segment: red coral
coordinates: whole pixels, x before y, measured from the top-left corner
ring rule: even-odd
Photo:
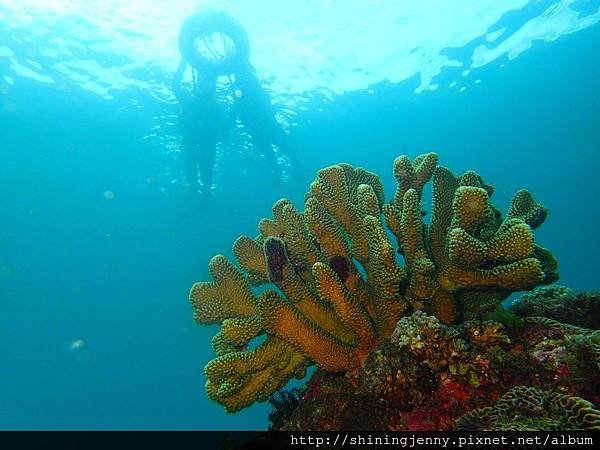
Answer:
[[[302,401],[309,401],[318,398],[322,393],[322,382],[320,376],[313,376],[308,382],[305,390],[302,397]]]
[[[407,429],[411,431],[424,431],[447,430],[451,429],[457,418],[475,406],[472,403],[474,399],[480,398],[483,394],[471,387],[462,385],[460,379],[446,378],[440,385],[438,389],[425,405],[402,414],[402,419]]]
[[[453,408],[459,405],[468,401],[471,395],[458,383],[450,379],[446,379],[442,384],[440,391],[438,395],[445,400],[441,405],[445,408]]]
[[[403,419],[405,420],[408,431],[435,431],[440,429],[439,426],[440,418],[438,412],[423,408],[419,408],[403,415]]]
[[[564,379],[568,378],[571,374],[571,370],[568,364],[564,363],[562,363],[557,366],[555,378],[558,379]]]

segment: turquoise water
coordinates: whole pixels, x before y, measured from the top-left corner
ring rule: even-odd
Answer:
[[[0,389],[0,429],[58,429],[253,429],[266,427],[268,408],[263,403],[230,416],[205,396],[203,366],[211,357],[210,340],[215,328],[195,326],[187,296],[193,281],[208,279],[207,261],[216,253],[230,254],[231,243],[241,234],[255,235],[258,219],[269,215],[272,202],[286,196],[299,205],[316,169],[342,161],[365,167],[381,175],[389,199],[395,186],[390,168],[396,155],[439,152],[440,163],[458,172],[473,168],[497,188],[493,202],[505,211],[515,190],[525,188],[550,209],[549,219],[536,232],[537,241],[554,252],[560,263],[561,283],[580,291],[598,289],[599,243],[598,168],[600,149],[600,1],[426,1],[402,7],[375,1],[219,2],[219,7],[238,19],[248,32],[252,49],[251,60],[264,87],[270,91],[277,116],[299,156],[305,177],[299,181],[284,154],[282,182],[269,175],[267,164],[239,128],[221,148],[216,161],[212,203],[207,208],[188,195],[180,153],[181,134],[176,126],[178,107],[168,86],[178,62],[177,36],[182,23],[198,2],[110,1],[0,1]],[[200,7],[212,9],[217,3],[207,2]]]

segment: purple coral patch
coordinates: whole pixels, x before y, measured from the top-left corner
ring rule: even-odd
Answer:
[[[283,281],[283,271],[288,262],[288,259],[284,241],[275,237],[270,237],[265,240],[263,247],[269,273],[270,282],[277,283]]]
[[[331,268],[338,276],[342,282],[346,281],[350,274],[350,269],[348,259],[342,256],[333,256],[330,261],[329,264]]]

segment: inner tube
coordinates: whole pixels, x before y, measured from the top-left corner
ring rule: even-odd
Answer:
[[[220,75],[229,75],[244,67],[248,63],[250,54],[250,47],[247,34],[240,24],[233,18],[221,11],[206,11],[196,13],[186,19],[180,32],[179,39],[179,50],[186,62],[203,74]],[[228,36],[232,41],[234,46],[228,57],[218,61],[208,59],[198,52],[195,43],[196,39],[209,35],[216,32]]]

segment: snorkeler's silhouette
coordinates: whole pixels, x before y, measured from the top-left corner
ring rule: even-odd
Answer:
[[[180,34],[179,43],[182,59],[174,77],[173,90],[181,105],[181,121],[183,137],[183,150],[187,176],[193,191],[198,191],[198,172],[202,183],[202,195],[207,201],[210,196],[214,158],[217,143],[223,140],[236,118],[240,120],[257,150],[265,156],[278,181],[282,175],[276,154],[276,149],[289,158],[298,174],[298,162],[287,142],[286,134],[275,118],[270,95],[262,86],[249,59],[250,48],[246,32],[237,21],[223,12],[209,11],[194,14],[185,21]],[[218,76],[227,76],[233,96],[232,114],[228,115],[215,95]],[[192,69],[192,91],[185,89],[182,84],[183,74],[188,64]],[[222,52],[212,49],[209,41],[215,33],[221,34]]]
[[[199,189],[198,174],[202,185],[202,198],[206,203],[210,198],[210,192],[212,184],[212,174],[217,142],[224,138],[227,130],[227,116],[223,106],[219,102],[215,95],[216,78],[208,76],[201,78],[195,72],[192,90],[188,90],[183,87],[182,80],[187,63],[182,60],[175,75],[173,85],[173,91],[180,104],[179,120],[182,134],[182,152],[184,160],[186,175],[192,192],[197,193]]]

